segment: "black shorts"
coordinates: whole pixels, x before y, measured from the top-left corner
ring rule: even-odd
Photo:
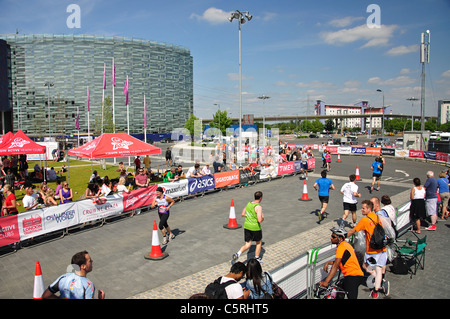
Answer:
[[[328,203],[329,201],[329,196],[319,196],[319,199],[321,203]]]
[[[381,173],[377,174],[379,173],[373,173],[372,177],[375,177],[377,181],[378,180],[379,180],[381,176]]]
[[[262,239],[262,230],[257,231],[253,231],[246,229],[244,229],[244,241],[246,242],[257,241],[261,241]]]
[[[344,210],[348,210],[352,212],[356,212],[357,208],[357,207],[356,203],[348,203],[344,202],[343,204],[343,208]]]

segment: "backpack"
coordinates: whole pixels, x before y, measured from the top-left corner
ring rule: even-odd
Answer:
[[[214,281],[206,286],[205,291],[205,293],[213,299],[228,299],[228,297],[225,288],[229,285],[237,282],[233,280],[230,280],[224,283],[220,283],[222,277],[219,277]]]
[[[375,250],[377,250],[381,249],[386,246],[387,242],[386,238],[386,234],[383,227],[379,221],[378,216],[377,217],[377,223],[374,222],[371,218],[367,216],[375,225],[375,227],[373,233],[370,238],[369,247]]]

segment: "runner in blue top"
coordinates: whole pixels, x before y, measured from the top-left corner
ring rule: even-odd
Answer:
[[[325,216],[325,210],[326,210],[329,199],[329,191],[330,189],[334,190],[336,188],[335,187],[331,179],[327,178],[327,170],[323,170],[321,173],[321,178],[317,179],[314,185],[313,186],[315,190],[318,190],[318,193],[319,199],[321,203],[321,208],[318,216],[320,222]]]
[[[382,161],[378,156],[372,164],[371,163],[371,168],[373,171],[372,177],[371,193],[374,189],[375,182],[377,182],[377,189],[375,190],[379,191],[380,189],[380,185],[382,170]]]
[[[47,299],[54,299],[58,298],[65,299],[94,299],[95,293],[95,288],[92,282],[85,276],[88,272],[92,271],[93,261],[86,250],[73,255],[71,263],[72,272],[67,272],[56,279],[46,290],[41,297]],[[105,293],[99,289],[98,296],[99,299],[105,299]],[[55,294],[59,291],[60,295],[59,297]]]

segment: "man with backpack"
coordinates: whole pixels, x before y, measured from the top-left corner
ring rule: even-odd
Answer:
[[[212,299],[247,299],[250,294],[250,290],[244,288],[238,283],[244,276],[246,272],[246,267],[244,263],[240,262],[235,262],[231,267],[230,272],[226,275],[218,278],[213,282],[209,284],[205,289],[205,294],[209,296]]]
[[[361,210],[364,217],[359,221],[355,227],[348,231],[347,236],[348,237],[359,231],[365,231],[366,249],[363,267],[365,271],[374,276],[375,280],[374,284],[374,288],[371,292],[370,296],[374,299],[378,298],[379,291],[381,287],[385,295],[389,295],[389,282],[385,280],[383,282],[383,268],[385,269],[387,261],[386,242],[385,233],[380,220],[377,215],[373,211],[373,203],[369,200],[363,200]]]

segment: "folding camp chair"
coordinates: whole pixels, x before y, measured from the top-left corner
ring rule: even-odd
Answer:
[[[427,236],[420,238],[414,233],[412,233],[416,236],[417,240],[415,241],[408,239],[405,240],[403,246],[400,246],[398,241],[394,244],[396,248],[397,257],[402,258],[408,265],[414,267],[410,267],[410,278],[412,278],[412,275],[415,275],[419,266],[423,271],[425,264],[425,257],[427,242]],[[413,266],[409,264],[413,262]]]

